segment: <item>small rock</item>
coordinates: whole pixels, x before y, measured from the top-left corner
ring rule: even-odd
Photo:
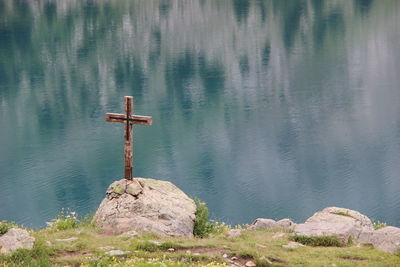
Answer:
[[[193,253],[194,256],[199,256],[201,254],[199,253]]]
[[[245,264],[245,266],[250,267],[256,267],[256,264],[252,261],[247,261]]]
[[[120,237],[131,237],[138,236],[138,233],[136,231],[132,230],[121,234]]]
[[[106,250],[112,250],[115,248],[112,246],[105,246],[103,247],[99,247],[96,249],[103,250],[105,251]]]
[[[52,245],[51,241],[47,241],[44,243],[48,246],[52,246]]]
[[[127,186],[126,187],[126,183],[125,179],[117,181],[116,181],[111,184],[107,190],[107,193],[115,193],[119,195],[121,195],[126,192],[125,191]]]
[[[250,225],[248,229],[252,230],[259,229],[266,229],[277,228],[277,224],[275,220],[262,218],[258,218]]]
[[[296,242],[292,242],[294,241],[290,242],[286,245],[281,246],[284,248],[292,249],[300,247],[304,247],[304,245],[300,243]]]
[[[289,229],[293,229],[295,227],[295,223],[289,219],[287,218],[283,219],[282,219],[276,222],[276,224],[278,228]]]
[[[279,232],[275,233],[272,237],[274,239],[280,238],[285,236],[285,233],[281,232]]]
[[[262,248],[266,248],[266,246],[265,245],[257,244],[256,245],[256,246]]]
[[[239,229],[232,229],[227,232],[227,233],[229,237],[237,237],[241,235],[241,230]]]
[[[11,252],[21,248],[30,249],[32,249],[35,241],[35,238],[30,236],[28,232],[26,230],[18,228],[13,228],[0,237],[0,254],[8,254]]]
[[[222,256],[223,258],[227,258],[229,256],[227,254],[223,254]]]
[[[147,242],[149,242],[158,246],[160,246],[162,243],[158,241],[154,240],[150,240]]]
[[[234,256],[230,258],[232,259],[230,260],[237,260],[239,258],[235,256]]]
[[[75,237],[69,237],[71,238],[61,239],[55,239],[55,241],[60,242],[72,242],[77,240],[79,238]]]
[[[127,254],[127,252],[120,250],[112,250],[107,252],[104,254],[111,256],[122,256]]]
[[[138,182],[134,181],[132,183],[128,184],[125,191],[126,191],[126,193],[133,195],[131,196],[136,196],[140,194],[141,193],[143,189]]]
[[[170,248],[169,247],[168,251],[172,252],[176,250],[174,248]]]
[[[188,250],[187,249],[186,254],[191,254],[191,252],[192,251]]]

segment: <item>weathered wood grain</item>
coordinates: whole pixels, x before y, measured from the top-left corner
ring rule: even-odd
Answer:
[[[133,178],[133,124],[148,125],[152,125],[152,117],[150,116],[133,115],[133,96],[125,96],[124,98],[125,110],[125,114],[113,113],[106,113],[105,120],[108,122],[117,122],[125,124],[124,137],[124,166],[125,164],[124,175],[125,179],[132,180]]]

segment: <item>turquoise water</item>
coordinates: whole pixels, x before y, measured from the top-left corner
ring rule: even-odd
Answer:
[[[153,116],[153,126],[134,126],[134,163],[136,176],[169,180],[189,194],[207,202],[213,218],[231,223],[248,223],[258,217],[279,218],[288,217],[300,222],[325,206],[340,206],[358,210],[370,217],[400,226],[400,15],[400,1],[347,0],[339,1],[298,0],[294,1],[187,0],[183,1],[46,1],[2,0],[0,7],[0,220],[11,220],[30,226],[40,227],[53,218],[61,208],[69,208],[83,215],[95,211],[110,183],[123,177],[123,125],[103,121],[105,112],[122,112],[123,96],[134,95],[136,114]]]

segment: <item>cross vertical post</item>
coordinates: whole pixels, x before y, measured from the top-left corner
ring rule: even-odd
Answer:
[[[127,119],[125,122],[125,139],[124,150],[125,168],[124,175],[125,179],[131,180],[133,179],[133,175],[132,158],[133,158],[132,139],[133,129],[132,124],[129,120],[130,117],[133,109],[133,97],[129,96],[125,96],[125,115]]]
[[[106,121],[111,122],[117,122],[124,123],[125,127],[124,136],[124,178],[128,180],[133,180],[133,124],[152,125],[152,116],[144,116],[131,114],[133,113],[133,96],[125,96],[124,98],[125,110],[125,114],[111,113],[106,113]]]

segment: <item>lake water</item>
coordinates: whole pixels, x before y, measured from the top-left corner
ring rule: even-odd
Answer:
[[[372,218],[400,227],[400,1],[347,0],[339,1],[298,0],[294,1],[189,0],[175,1],[91,1],[1,0],[0,9],[0,220],[10,220],[38,228],[56,216],[60,208],[69,208],[83,215],[96,211],[109,183],[123,177],[123,125],[104,121],[105,112],[123,112],[123,96],[131,95],[135,98],[134,113],[153,116],[153,126],[134,126],[134,171],[136,176],[169,180],[192,196],[196,196],[208,203],[212,218],[234,224],[249,223],[257,217],[280,218],[289,217],[299,223],[325,206],[339,206],[357,210]]]

